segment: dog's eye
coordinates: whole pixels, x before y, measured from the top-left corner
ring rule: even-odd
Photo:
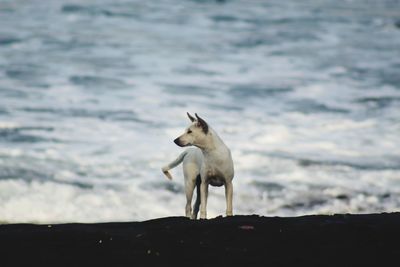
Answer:
[[[187,131],[188,135],[189,134],[193,132],[190,130]]]

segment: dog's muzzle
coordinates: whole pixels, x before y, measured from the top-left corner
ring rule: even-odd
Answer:
[[[181,147],[185,146],[183,145],[182,145],[179,139],[180,138],[176,138],[174,141],[175,144]]]

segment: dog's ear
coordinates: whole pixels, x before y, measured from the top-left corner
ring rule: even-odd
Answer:
[[[187,115],[191,121],[192,122],[196,121],[195,120],[194,116],[193,118],[187,111]]]
[[[195,113],[196,119],[197,117],[198,124],[202,129],[205,134],[209,133],[208,132],[208,124],[201,118],[196,114],[198,113]]]

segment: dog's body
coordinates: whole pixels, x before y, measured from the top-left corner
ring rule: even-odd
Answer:
[[[174,140],[176,144],[182,147],[192,145],[198,147],[187,149],[174,161],[162,168],[163,173],[170,179],[173,179],[168,171],[183,162],[183,168],[185,183],[186,199],[187,197],[186,208],[186,216],[193,219],[197,219],[197,215],[200,205],[200,218],[206,219],[206,210],[208,191],[208,185],[217,186],[225,186],[226,205],[227,205],[226,213],[227,217],[232,215],[232,200],[233,190],[232,181],[234,174],[233,162],[229,148],[224,143],[214,130],[209,127],[207,123],[196,114],[196,118],[194,118],[188,113],[189,119],[193,122],[186,130],[184,134]],[[192,213],[191,203],[194,190],[197,186],[197,197]]]

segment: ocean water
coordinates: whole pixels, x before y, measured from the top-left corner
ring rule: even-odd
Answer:
[[[159,168],[176,158],[183,150],[172,142],[189,123],[185,112],[198,113],[215,129],[231,149],[235,166],[234,191],[234,213],[273,216],[290,216],[314,214],[387,212],[400,211],[400,0],[348,0],[328,1],[262,0],[190,1],[169,0],[151,1],[126,0],[70,1],[63,0],[15,1],[0,0],[0,222],[93,222],[143,220],[164,216],[183,216],[185,200],[181,165],[172,171],[173,181],[167,180]],[[225,213],[224,189],[212,187],[207,205],[209,218]]]

